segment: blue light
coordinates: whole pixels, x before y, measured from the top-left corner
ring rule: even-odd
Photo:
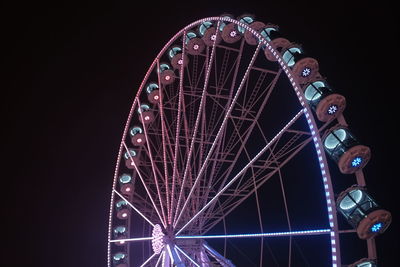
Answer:
[[[383,223],[379,222],[377,223],[376,223],[370,228],[372,232],[373,232],[375,233],[380,231],[383,226]]]
[[[360,166],[362,162],[362,158],[360,157],[355,157],[351,163],[352,167],[356,167]]]
[[[331,105],[328,109],[328,111],[327,111],[329,115],[331,115],[335,114],[338,110],[338,106],[336,105]]]
[[[311,73],[311,69],[309,67],[305,67],[302,72],[301,75],[303,77],[308,77]]]

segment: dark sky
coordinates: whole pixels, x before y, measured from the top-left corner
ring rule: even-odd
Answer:
[[[282,32],[292,40],[303,45],[311,55],[319,60],[321,70],[348,100],[345,116],[357,135],[372,148],[372,158],[365,170],[368,188],[380,204],[392,212],[394,219],[392,226],[377,242],[382,266],[388,266],[396,259],[399,212],[396,190],[399,176],[397,170],[398,137],[395,127],[398,122],[398,100],[394,95],[399,90],[397,69],[398,55],[396,38],[400,35],[395,25],[395,8],[384,1],[354,3],[333,1],[329,3],[301,1],[294,3],[263,1],[244,1],[240,3],[204,2],[180,3],[171,1],[161,6],[153,2],[140,7],[130,1],[116,1],[111,4],[91,3],[47,3],[35,1],[27,4],[20,2],[8,3],[2,9],[2,25],[3,63],[2,110],[3,160],[5,173],[4,200],[6,224],[3,229],[4,266],[105,266],[108,213],[112,180],[121,134],[134,96],[148,67],[161,48],[176,32],[194,20],[227,12],[237,16],[247,12],[255,14],[260,21],[278,24]]]

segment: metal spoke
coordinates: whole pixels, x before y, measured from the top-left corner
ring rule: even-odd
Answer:
[[[205,239],[236,238],[242,238],[271,237],[275,237],[296,236],[306,236],[317,235],[330,234],[332,230],[330,229],[319,229],[315,230],[294,231],[280,232],[259,233],[241,234],[214,235],[186,236],[176,236],[177,239]]]
[[[176,208],[176,211],[174,219],[174,227],[176,227],[177,221],[177,216],[180,204],[182,197],[183,191],[185,184],[190,163],[192,152],[194,145],[195,139],[197,132],[203,107],[204,100],[206,95],[206,91],[208,84],[209,77],[212,64],[215,50],[215,44],[217,39],[215,39],[213,43],[212,51],[211,54],[207,68],[203,90],[200,102],[199,110],[196,119],[194,128],[191,142],[189,150],[188,155],[187,161],[184,173],[181,187]]]
[[[223,121],[220,127],[212,145],[205,159],[195,180],[195,182],[191,189],[182,209],[178,217],[174,226],[176,226],[186,207],[190,198],[194,191],[201,176],[202,175],[205,168],[206,167],[210,157],[213,152],[216,145],[221,135],[222,131],[225,127],[228,118],[231,113],[232,110],[247,78],[251,68],[258,54],[259,48],[260,48],[260,44],[259,44],[256,49],[243,77],[237,91],[235,96],[233,99],[231,104],[226,113]]]
[[[113,191],[121,198],[133,209],[140,215],[142,216],[142,218],[146,220],[150,225],[154,227],[156,225],[153,223],[142,213],[131,203],[127,200],[124,196],[114,189]]]
[[[144,241],[148,241],[153,239],[153,237],[142,237],[138,238],[130,238],[124,239],[110,240],[109,242],[113,243],[124,242],[129,242]]]
[[[161,222],[163,222],[163,220],[160,213],[148,188],[145,181],[144,180],[138,168],[131,155],[128,152],[131,162],[131,163],[134,167],[134,168],[140,179],[146,191],[147,195],[148,195],[153,206]],[[125,143],[126,142],[123,142],[124,148],[125,146],[126,151],[129,151]]]
[[[151,261],[151,260],[158,254],[154,253],[139,267],[143,267]]]
[[[164,178],[166,189],[167,212],[168,219],[170,216],[169,194],[168,173],[167,169],[166,150],[166,146],[165,135],[166,137],[165,128],[164,116],[163,101],[163,88],[161,88],[160,71],[159,60],[157,60],[157,68],[158,84],[160,84],[159,97],[160,117],[161,124],[162,140],[162,145],[164,172]]]
[[[159,198],[161,211],[163,219],[161,220],[165,228],[166,226],[166,216],[164,211],[164,207],[162,199],[162,197],[158,181],[157,176],[155,169],[155,165],[151,151],[150,144],[145,123],[143,123],[143,131],[145,136],[148,152],[151,164],[154,177],[155,184],[157,189],[158,196]],[[138,98],[136,96],[136,100],[140,109],[141,105],[141,104]],[[140,114],[140,115],[142,122],[144,122],[143,113],[142,111]]]
[[[198,264],[188,255],[180,248],[176,245],[175,244],[175,248],[181,253],[195,265],[195,266],[200,267],[200,265]]]
[[[169,217],[168,218],[168,223],[171,224],[172,222],[172,217],[174,201],[175,197],[174,198],[175,190],[175,186],[177,171],[177,160],[178,156],[179,140],[180,131],[181,117],[181,110],[183,103],[182,104],[183,96],[183,83],[184,73],[185,45],[185,38],[183,38],[182,45],[182,63],[180,69],[179,93],[178,100],[178,109],[176,126],[175,145],[174,155],[173,162],[173,168],[172,183],[171,202],[170,200],[171,205],[170,210],[171,208],[171,213]],[[184,31],[182,36],[186,36],[186,31]]]

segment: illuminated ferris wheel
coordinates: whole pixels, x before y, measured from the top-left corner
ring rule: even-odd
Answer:
[[[384,232],[391,222],[391,214],[379,206],[367,190],[362,169],[370,160],[371,150],[358,140],[343,117],[346,102],[345,97],[335,92],[320,73],[317,60],[308,56],[301,46],[283,37],[276,25],[256,21],[253,16],[244,15],[234,19],[230,14],[198,20],[180,30],[162,49],[149,68],[135,96],[124,131],[118,155],[111,197],[108,240],[108,267],[158,266],[263,266],[267,265],[322,266],[376,266],[377,260],[374,237]],[[353,255],[341,248],[361,244],[365,247],[361,254]]]

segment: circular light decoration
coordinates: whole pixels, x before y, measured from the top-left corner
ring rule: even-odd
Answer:
[[[351,165],[353,167],[357,167],[361,165],[362,161],[363,161],[361,157],[356,157],[352,160]]]
[[[304,77],[308,77],[311,73],[311,69],[309,67],[305,67],[302,71],[301,76]]]
[[[152,246],[154,253],[159,254],[160,254],[164,247],[164,238],[165,234],[164,234],[160,225],[158,224],[156,224],[153,229],[152,234],[153,239],[152,240]]]
[[[231,37],[235,37],[237,34],[237,32],[235,31],[231,31],[230,34]]]
[[[340,203],[340,208],[344,210],[348,210],[351,209],[357,205],[361,200],[363,195],[362,191],[357,189],[358,190],[354,190],[348,193],[348,195],[344,197]]]
[[[328,114],[331,115],[335,114],[338,110],[338,106],[336,105],[333,105],[329,106],[329,107],[327,111]]]

